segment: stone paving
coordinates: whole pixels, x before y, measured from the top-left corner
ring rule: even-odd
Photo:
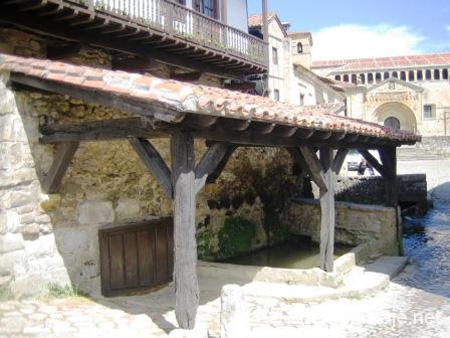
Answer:
[[[408,286],[408,280],[414,272],[410,265],[385,290],[378,292],[375,296],[358,299],[344,299],[327,301],[320,303],[289,303],[274,299],[246,297],[251,321],[252,337],[415,337],[450,337],[450,298]],[[173,310],[173,287],[168,287],[157,292],[147,295],[109,299],[101,298],[86,299],[82,298],[45,299],[0,302],[0,337],[126,337],[164,337],[177,326]],[[450,198],[450,184],[443,184],[450,181],[450,161],[436,161],[430,162],[419,161],[409,163],[407,167],[399,161],[399,173],[426,172],[429,177],[429,188],[436,188],[432,194],[440,199]],[[220,303],[219,299],[220,285],[210,281],[205,285],[201,285],[202,295],[197,322],[208,325],[213,337],[218,337]]]

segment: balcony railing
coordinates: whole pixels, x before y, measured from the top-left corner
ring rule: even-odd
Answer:
[[[202,14],[177,3],[167,0],[72,0],[72,1],[115,16],[124,17],[152,28],[215,50],[256,63],[263,66],[267,67],[267,45],[264,41],[231,26],[226,25],[219,21]]]

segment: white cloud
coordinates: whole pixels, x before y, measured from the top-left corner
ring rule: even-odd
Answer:
[[[448,32],[450,32],[450,25],[448,25],[445,27]]]
[[[326,60],[356,58],[407,55],[419,53],[423,53],[420,47],[420,43],[424,38],[414,33],[406,26],[400,26],[396,27],[386,24],[382,24],[371,26],[355,25],[349,24],[330,27],[325,28],[317,32],[313,33],[314,46],[312,52],[314,60]]]

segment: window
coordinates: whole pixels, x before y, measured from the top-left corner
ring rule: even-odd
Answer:
[[[356,74],[352,74],[351,78],[351,82],[354,84],[357,84],[357,75]]]
[[[364,84],[366,83],[366,79],[365,74],[361,74],[359,75],[360,81],[363,85]]]
[[[393,72],[392,75],[393,78],[398,78],[398,73],[397,72]]]
[[[381,82],[382,78],[382,77],[381,73],[376,73],[376,83],[377,83]]]
[[[300,106],[303,106],[304,105],[304,101],[305,95],[304,94],[300,94]]]
[[[424,105],[423,108],[423,118],[426,119],[430,119],[435,118],[435,112],[434,105]]]
[[[415,81],[414,71],[409,71],[408,76],[408,80],[411,81]]]
[[[343,76],[343,81],[345,82],[349,82],[349,74],[348,76],[347,74]]]
[[[438,69],[434,70],[434,80],[440,80],[440,71],[441,70]]]
[[[369,72],[367,81],[369,84],[373,84],[374,81],[374,77],[372,73],[370,73]]]
[[[335,78],[336,81],[341,81],[341,76],[340,75],[336,75]]]
[[[432,78],[431,73],[432,75],[431,70],[426,70],[426,76],[425,74],[426,80],[431,80]]]
[[[272,48],[272,53],[273,63],[274,65],[278,65],[278,52],[277,48],[273,47]]]
[[[423,79],[423,73],[420,69],[418,72],[417,70],[417,81],[422,81]]]
[[[400,76],[401,80],[406,81],[406,72],[402,71],[400,74]]]
[[[448,69],[444,69],[442,72],[442,79],[444,80],[448,80],[449,78]]]
[[[218,0],[194,0],[195,9],[199,12],[205,15],[213,18],[218,19]]]
[[[276,101],[280,101],[280,91],[277,89],[275,89],[274,92],[274,100]]]
[[[385,72],[384,75],[384,80],[386,80],[390,78],[390,76],[389,72]]]
[[[301,42],[300,41],[297,45],[297,52],[298,54],[302,54],[303,52],[303,46]]]

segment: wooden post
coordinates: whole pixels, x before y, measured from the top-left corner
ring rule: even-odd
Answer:
[[[336,176],[332,169],[333,161],[333,152],[332,148],[326,147],[320,149],[320,159],[323,169],[323,175],[326,186],[327,189],[320,188],[321,225],[320,236],[320,247],[321,269],[327,272],[332,272],[334,267],[333,265],[334,257],[334,242],[335,220],[335,203],[334,190],[335,178]]]
[[[196,272],[197,260],[195,213],[195,201],[196,191],[194,165],[195,167],[194,141],[191,133],[175,133],[171,140],[172,172],[174,192],[174,200],[173,204],[174,212],[174,245],[175,253],[174,274],[176,298],[175,313],[179,326],[184,329],[193,329],[195,325],[195,319],[199,302],[199,289]]]
[[[384,170],[384,176],[386,183],[386,204],[387,206],[395,208],[395,212],[397,233],[397,238],[399,249],[399,254],[402,255],[404,254],[403,249],[403,239],[401,222],[399,220],[398,198],[397,177],[397,164],[396,147],[383,147],[379,149],[380,158],[383,164]]]

